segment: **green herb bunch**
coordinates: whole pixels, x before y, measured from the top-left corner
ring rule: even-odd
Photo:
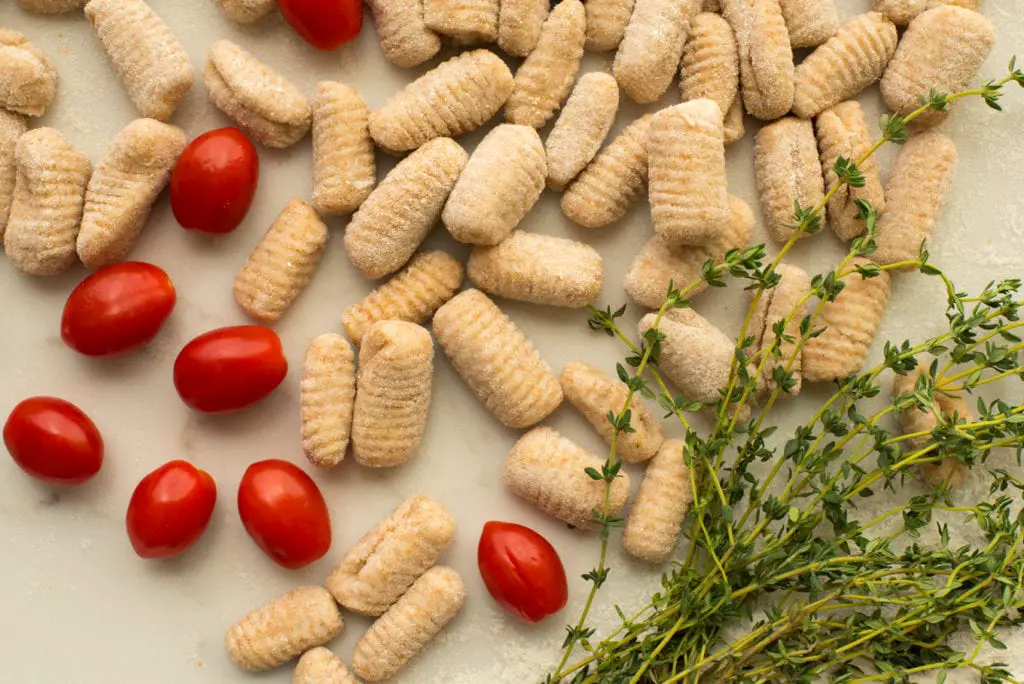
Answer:
[[[975,417],[941,412],[936,398],[1012,383],[1012,395],[1021,397],[1024,366],[1020,363],[1022,284],[1018,279],[992,283],[975,296],[960,293],[922,248],[915,260],[884,266],[855,264],[853,258],[874,252],[877,212],[865,202],[858,207],[866,230],[835,270],[813,277],[810,293],[772,331],[774,342],[758,350],[748,330],[760,298],[779,283],[777,268],[800,234],[820,231],[824,206],[841,185],[860,187],[866,182],[859,167],[884,144],[906,142],[909,123],[928,110],[944,110],[956,100],[977,95],[996,111],[1005,85],[1014,82],[1024,87],[1024,72],[1011,60],[1007,77],[958,94],[930,93],[913,114],[884,116],[881,137],[862,159],[838,158],[834,168],[838,180],[816,207],[795,206],[792,238],[770,262],[763,245],[728,252],[722,261],[705,263],[701,280],[679,289],[672,284],[652,326],[636,343],[617,324],[625,309],[591,309],[590,327],[620,339],[630,354],[616,369],[629,394],[620,412],[608,414],[615,433],[605,465],[587,475],[606,484],[603,508],[594,513],[601,527],[599,564],[584,576],[592,588],[578,620],[568,628],[563,655],[547,682],[908,682],[917,673],[933,673],[941,682],[949,671],[969,667],[985,682],[1015,682],[1004,664],[979,661],[984,644],[1000,650],[999,629],[1024,623],[1024,514],[1019,503],[1024,481],[987,461],[994,449],[1015,448],[1019,465],[1024,444],[1024,406],[977,397]],[[587,621],[599,590],[608,577],[607,550],[611,530],[623,522],[609,514],[608,492],[622,465],[615,450],[620,434],[632,432],[630,406],[634,394],[656,401],[685,428],[685,457],[695,497],[685,529],[689,542],[647,605],[629,615],[619,608],[620,627],[599,638]],[[823,307],[843,292],[843,277],[855,271],[870,279],[885,270],[912,268],[941,282],[947,301],[947,331],[923,342],[886,342],[882,364],[839,381],[833,394],[785,440],[765,421],[772,406],[795,386],[792,369],[806,342],[824,330],[816,323]],[[658,328],[667,310],[689,306],[688,294],[702,281],[721,288],[729,278],[744,282],[754,296],[735,349],[729,383],[716,403],[708,406],[671,393],[658,368],[663,335]],[[987,469],[991,477],[988,497],[969,506],[950,503],[951,485],[959,468]],[[917,408],[934,416],[934,429],[908,434],[893,433],[884,426],[891,415]],[[888,389],[891,374],[919,373],[912,389],[871,413],[862,407]],[[945,463],[945,480],[926,494],[903,486],[917,467]],[[870,520],[859,514],[858,500],[884,493],[893,506]],[[690,415],[712,410],[714,427],[703,437],[690,426]],[[953,544],[948,525],[972,530],[984,542]],[[966,632],[973,633],[976,645],[969,653],[954,649],[952,636]],[[756,381],[767,372],[773,381],[770,393],[758,395]],[[792,317],[800,315],[799,336],[788,336]],[[814,296],[819,301],[807,316],[805,305]]]

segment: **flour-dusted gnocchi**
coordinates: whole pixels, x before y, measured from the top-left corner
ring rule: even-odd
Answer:
[[[194,83],[194,70],[187,53],[170,29],[143,0],[89,0],[84,11],[134,105],[143,117],[165,121],[170,118]]]
[[[563,213],[576,224],[589,228],[600,228],[619,220],[643,191],[648,178],[648,162],[646,144],[652,115],[644,115],[627,126],[578,176],[562,196],[561,205]]]
[[[427,27],[438,33],[454,37],[464,45],[479,43],[491,43],[496,41],[498,36],[499,9],[500,5],[499,0],[422,0],[424,21]]]
[[[342,324],[355,345],[360,345],[364,335],[377,322],[387,320],[398,320],[421,324],[426,322],[438,308],[451,298],[462,284],[464,276],[463,266],[458,260],[443,252],[431,251],[415,255],[405,269],[345,311]]]
[[[370,133],[376,143],[384,149],[399,153],[414,150],[430,140],[441,137],[453,137],[474,130],[487,121],[506,103],[513,90],[513,76],[503,60],[485,48],[462,53],[441,64],[406,86],[370,115]]]
[[[795,384],[788,394],[797,395],[802,387],[802,352],[794,353],[801,337],[800,325],[807,313],[806,302],[801,302],[811,289],[811,280],[807,273],[800,268],[781,262],[775,270],[781,279],[776,286],[763,292],[751,319],[749,330],[755,340],[752,353],[764,352],[769,356],[763,364],[762,379],[767,390],[774,390],[777,384],[772,375],[777,366],[788,367]],[[776,334],[775,326],[788,318],[781,338]],[[779,355],[776,359],[769,351],[775,343],[779,339]],[[753,365],[762,365],[759,358]]]
[[[438,566],[427,570],[387,612],[377,619],[356,645],[353,657],[353,668],[356,674],[367,682],[383,681],[391,678],[454,618],[463,605],[466,595],[466,589],[458,573],[450,568]]]
[[[789,35],[778,0],[723,0],[723,15],[734,29],[740,57],[740,72],[743,102],[748,113],[758,119],[773,120],[785,115],[792,108],[794,93],[794,64]]]
[[[580,77],[545,142],[548,187],[560,191],[580,173],[596,156],[614,121],[619,105],[619,88],[613,76],[601,72],[592,72]]]
[[[729,207],[727,195],[723,131],[723,114],[712,100],[700,99],[663,109],[653,116],[648,136],[649,166],[649,193],[654,230],[671,246],[700,245],[713,241],[720,235],[729,219]]]
[[[314,209],[296,196],[283,209],[252,252],[236,276],[233,289],[236,302],[249,317],[268,324],[278,320],[309,283],[320,261],[328,239],[328,229]]]
[[[952,179],[958,162],[958,153],[954,142],[944,134],[929,130],[913,136],[900,150],[887,185],[885,210],[878,221],[877,249],[869,258],[880,266],[917,259],[919,250],[923,242],[931,237],[952,183]]]
[[[434,334],[456,371],[469,388],[504,426],[516,428],[531,427],[552,413],[562,403],[563,395],[557,378],[520,328],[513,322],[485,295],[478,290],[467,290],[454,297],[436,312],[433,319]]]
[[[647,465],[636,497],[632,504],[623,530],[622,539],[623,546],[628,553],[638,559],[653,563],[661,563],[667,559],[675,547],[683,521],[693,502],[693,490],[689,468],[685,464],[684,452],[685,444],[683,440],[668,440],[663,443],[657,453]]]
[[[845,286],[834,302],[825,302],[814,326],[816,330],[824,327],[824,332],[816,337],[809,339],[805,345],[802,361],[803,380],[813,382],[831,382],[858,372],[863,365],[888,302],[891,285],[891,276],[884,270],[876,277],[866,278],[854,271],[842,277]],[[869,260],[857,257],[847,269],[872,264]]]
[[[16,151],[18,142],[27,129],[27,122],[23,116],[0,108],[0,244],[2,244],[8,221],[11,204],[13,200],[17,174]]]
[[[376,181],[376,168],[374,146],[368,130],[369,111],[363,99],[354,88],[340,83],[326,81],[318,83],[312,109],[313,184],[312,205],[320,214],[340,214],[354,212],[370,194]]]
[[[35,13],[42,14],[58,14],[65,13],[81,9],[86,4],[87,0],[19,0],[19,4],[24,10]]]
[[[613,63],[613,72],[618,83],[630,98],[639,103],[650,103],[659,99],[668,89],[678,67],[690,26],[690,22],[700,10],[700,0],[635,0],[633,11]]]
[[[605,483],[591,478],[584,470],[590,467],[600,471],[604,461],[548,427],[538,427],[523,435],[508,453],[502,476],[509,489],[545,513],[577,528],[592,529],[596,528],[595,510],[601,511],[605,492]],[[625,505],[630,489],[630,478],[623,470],[612,483],[609,501],[609,515],[617,515]]]
[[[870,12],[856,17],[842,26],[838,33],[814,51],[795,69],[795,92],[793,106],[793,113],[804,118],[816,116],[826,109],[855,96],[880,78],[896,50],[898,40],[896,27],[882,15],[876,12]]]
[[[468,155],[459,144],[449,138],[437,138],[428,142],[398,163],[362,204],[349,223],[344,238],[344,246],[351,262],[366,278],[377,279],[395,272],[406,263],[441,217],[442,210],[468,159]]]
[[[52,102],[56,92],[56,71],[44,53],[29,42],[23,34],[4,28],[0,28],[0,106],[13,112],[29,116],[41,116]]]
[[[454,540],[455,522],[450,512],[441,503],[422,495],[414,495],[406,500],[358,541],[348,552],[328,578],[325,585],[336,600],[346,609],[362,615],[377,616],[382,614],[403,595],[413,582],[435,564],[442,553]]]
[[[132,121],[116,135],[97,165],[88,185],[81,226],[77,241],[78,256],[89,269],[96,269],[125,258],[133,247],[150,214],[154,201],[168,183],[171,171],[187,142],[186,134],[176,126],[145,118]]]
[[[253,610],[228,630],[225,641],[226,650],[236,665],[245,670],[258,671],[275,668],[297,657],[309,649],[320,646],[334,638],[343,630],[343,618],[331,595],[326,589],[316,586],[304,586],[288,592]]]
[[[745,134],[744,112],[741,95],[738,93],[732,105],[725,115],[723,125],[723,132],[724,144],[727,146],[743,138]]]
[[[478,145],[455,184],[442,212],[442,221],[453,237],[463,243],[481,245],[494,245],[506,239],[538,200],[544,188],[547,175],[547,165],[543,144],[535,129],[524,125],[503,124],[492,129]]]
[[[834,166],[841,156],[850,162],[858,162],[867,155],[873,144],[863,109],[859,102],[852,100],[834,106],[820,113],[815,120],[815,125],[821,164],[827,192],[839,181]],[[856,166],[864,176],[864,186],[857,188],[844,183],[833,195],[827,205],[828,219],[836,236],[845,241],[849,241],[863,233],[866,227],[864,221],[856,217],[861,213],[857,201],[865,202],[881,213],[885,207],[885,197],[876,158],[872,155]]]
[[[4,245],[6,253],[13,266],[23,273],[43,276],[60,274],[75,262],[75,245],[82,217],[84,197],[92,166],[87,157],[71,145],[59,132],[52,128],[38,128],[25,133],[17,142],[15,152],[15,181]]]
[[[603,261],[597,250],[583,243],[563,238],[517,231],[496,246],[474,246],[467,264],[467,275],[476,286],[486,293],[506,298],[548,305],[575,308],[582,307],[596,299],[600,293],[603,282]]]
[[[307,348],[300,387],[300,407],[303,450],[310,462],[319,467],[328,468],[338,465],[345,457],[350,438],[356,385],[355,358],[351,345],[341,336],[336,334],[323,334],[312,340]]]
[[[881,91],[886,105],[897,114],[906,115],[918,108],[922,97],[927,97],[931,89],[944,93],[953,93],[966,89],[993,47],[995,40],[995,28],[989,20],[978,12],[951,5],[944,5],[924,12],[910,22],[881,81]],[[945,121],[949,112],[931,110],[914,120],[925,125],[933,125]]]
[[[781,244],[788,241],[794,233],[794,203],[805,209],[813,208],[824,200],[824,181],[812,122],[793,117],[787,117],[761,128],[755,137],[755,175],[761,206],[767,229],[772,239]],[[803,232],[798,237],[806,237],[809,233]]]
[[[579,68],[584,49],[585,33],[585,10],[580,0],[562,0],[552,10],[545,21],[537,44],[515,74],[513,91],[506,104],[505,118],[510,123],[540,128],[546,124],[562,104],[571,89]]]
[[[283,148],[294,144],[305,136],[311,126],[311,109],[308,101],[301,91],[282,75],[239,46],[227,40],[221,40],[211,45],[204,73],[204,82],[211,102],[258,142],[270,148]]]
[[[233,21],[240,23],[253,23],[268,15],[277,5],[276,0],[219,0],[225,15]]]
[[[739,197],[729,195],[730,219],[722,233],[706,245],[671,248],[661,235],[653,235],[634,259],[623,281],[624,289],[631,299],[642,306],[654,309],[659,309],[666,297],[671,282],[678,290],[697,283],[689,292],[689,296],[694,296],[704,291],[709,287],[706,281],[696,282],[702,277],[703,267],[708,260],[720,262],[729,250],[747,247],[756,221],[749,205]]]
[[[510,56],[525,57],[534,50],[539,40],[544,22],[549,12],[549,0],[503,0],[500,4],[497,45]]]
[[[439,52],[441,45],[441,38],[425,24],[423,0],[370,0],[368,4],[373,15],[381,48],[386,59],[396,66],[406,68],[416,66],[432,58]]]
[[[680,70],[680,85],[682,100],[710,99],[718,105],[722,113],[727,116],[739,96],[739,57],[738,48],[732,28],[727,21],[717,14],[701,13],[694,18],[691,25],[691,34],[684,47]]]
[[[340,659],[328,649],[323,647],[316,647],[306,652],[299,660],[293,673],[292,684],[359,684],[356,679]]]
[[[610,413],[618,415],[625,405],[628,394],[627,386],[619,380],[588,364],[576,361],[568,364],[562,370],[560,381],[565,397],[591,424],[609,446],[614,438],[614,428],[608,417]],[[630,463],[644,462],[654,456],[664,439],[659,422],[646,406],[639,394],[634,394],[630,401],[631,420],[630,424],[634,432],[620,432],[616,440],[616,453],[623,460]]]
[[[875,0],[874,6],[875,10],[885,15],[897,26],[905,26],[920,14],[928,10],[944,5],[953,5],[972,10],[977,10],[980,3],[980,0]]]
[[[596,51],[609,51],[617,48],[623,37],[634,7],[635,0],[588,0],[584,3],[586,30],[585,46],[587,50]]]
[[[806,48],[818,46],[835,36],[839,29],[839,21],[835,0],[779,0],[781,9],[793,48]]]

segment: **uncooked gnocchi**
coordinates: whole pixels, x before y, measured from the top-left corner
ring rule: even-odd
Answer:
[[[327,648],[317,647],[306,652],[299,660],[293,673],[292,684],[358,684],[358,682],[341,660]]]
[[[454,37],[464,45],[479,43],[491,43],[496,41],[498,36],[499,0],[422,0],[424,21],[427,27],[438,33]]]
[[[885,15],[897,26],[905,26],[917,16],[926,11],[944,5],[953,5],[976,11],[980,3],[979,0],[875,0],[874,6],[875,10]]]
[[[787,242],[793,234],[795,222],[794,211],[795,203],[805,210],[815,207],[824,200],[824,181],[812,122],[792,117],[787,117],[761,128],[756,136],[754,161],[756,182],[767,229],[772,239],[781,244]],[[808,237],[808,232],[800,232],[799,237]]]
[[[525,57],[534,50],[539,40],[544,22],[549,12],[549,0],[503,0],[500,4],[497,45],[510,56]]]
[[[268,15],[277,5],[276,0],[219,0],[225,15],[233,21],[240,23],[253,23]]]
[[[303,450],[310,462],[319,467],[328,468],[336,466],[344,459],[350,439],[356,383],[354,354],[351,346],[342,336],[335,334],[325,334],[313,339],[307,348],[300,387],[300,407]]]
[[[779,0],[780,5],[793,48],[806,48],[820,45],[834,36],[839,29],[839,21],[836,6],[836,0]]]
[[[738,48],[732,28],[727,21],[717,14],[700,13],[692,21],[690,39],[685,43],[680,69],[680,85],[682,100],[710,99],[718,105],[721,112],[727,116],[739,96],[739,57]]]
[[[650,103],[656,101],[667,91],[678,67],[690,26],[690,22],[700,10],[700,0],[635,0],[633,11],[613,63],[613,74],[627,96],[639,103]]]
[[[56,72],[46,55],[28,41],[24,35],[10,29],[0,28],[0,106],[12,112],[30,116],[41,116],[52,102],[56,92]]]
[[[690,470],[686,465],[684,455],[685,444],[683,440],[667,440],[646,467],[637,495],[631,506],[622,534],[622,545],[631,556],[652,563],[661,563],[669,557],[675,547],[683,521],[693,502],[693,489],[690,479]]]
[[[582,171],[596,156],[615,119],[619,103],[618,85],[612,76],[602,72],[592,72],[580,77],[545,142],[548,187],[560,191]]]
[[[773,120],[785,115],[792,108],[794,93],[794,64],[789,35],[778,0],[723,0],[723,15],[733,28],[739,50],[743,102],[748,113],[758,119]]]
[[[27,122],[23,116],[0,108],[0,242],[2,244],[7,225],[10,209],[13,199],[17,173],[16,154],[17,143],[27,129]]]
[[[617,48],[623,37],[634,7],[635,0],[589,0],[584,4],[585,10],[586,36],[585,46],[587,50],[596,51],[609,51]]]
[[[788,367],[795,385],[788,393],[795,395],[799,393],[802,385],[802,352],[794,353],[801,338],[800,325],[807,313],[806,302],[801,302],[811,289],[811,280],[807,273],[798,267],[780,263],[775,271],[780,277],[779,283],[773,288],[764,290],[751,319],[749,329],[755,340],[752,353],[764,352],[768,358],[762,363],[760,358],[753,365],[761,365],[763,370],[762,377],[765,388],[769,391],[774,390],[776,386],[772,373],[777,366]],[[776,359],[770,351],[778,337],[774,326],[788,317],[783,332],[783,338],[779,339],[779,355]]]
[[[405,68],[416,66],[425,62],[433,57],[439,52],[441,45],[441,38],[425,24],[423,0],[369,0],[368,5],[373,15],[381,48],[385,58],[394,65]]]
[[[376,181],[375,149],[368,128],[369,111],[362,98],[354,88],[340,83],[325,81],[318,83],[312,109],[313,182],[312,205],[320,214],[340,214],[354,212],[370,194]]]

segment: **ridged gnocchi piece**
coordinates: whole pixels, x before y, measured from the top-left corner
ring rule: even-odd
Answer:
[[[965,90],[994,45],[995,39],[995,28],[989,20],[978,12],[952,5],[944,5],[924,12],[910,22],[881,81],[881,92],[886,105],[896,114],[907,115],[919,107],[921,97],[927,97],[932,88],[944,94]],[[943,122],[948,116],[948,111],[931,110],[914,119],[916,124],[933,125]]]
[[[900,150],[886,188],[886,204],[877,226],[876,250],[869,258],[879,265],[888,265],[917,258],[922,242],[930,238],[952,184],[952,180],[958,161],[958,153],[954,142],[944,134],[930,130],[913,136]]]
[[[378,618],[356,645],[353,657],[353,668],[358,676],[368,682],[384,681],[392,677],[453,619],[463,605],[466,595],[466,589],[458,573],[449,568],[439,566],[426,571],[385,614]]]
[[[566,364],[560,375],[560,381],[565,398],[586,418],[606,443],[610,445],[614,436],[614,429],[608,418],[609,412],[618,415],[624,406],[629,392],[625,384],[591,365],[577,361]],[[641,463],[653,457],[664,440],[659,422],[649,410],[639,395],[635,394],[630,401],[632,433],[620,432],[616,440],[616,453],[624,461],[631,463]]]
[[[0,106],[13,112],[29,116],[41,116],[52,102],[56,92],[56,71],[44,53],[29,42],[23,34],[6,28],[0,28]]]
[[[775,287],[764,291],[752,316],[749,329],[755,340],[752,354],[771,349],[777,337],[774,328],[779,322],[789,317],[784,329],[784,336],[791,337],[793,341],[781,339],[779,345],[780,356],[776,359],[770,356],[763,365],[762,377],[766,390],[773,391],[776,385],[772,374],[776,366],[786,367],[801,337],[800,326],[803,319],[807,314],[806,302],[800,302],[811,290],[811,280],[807,273],[800,268],[781,262],[775,270],[781,279]],[[796,396],[802,387],[802,352],[796,354],[789,369],[795,384],[789,393]]]
[[[269,323],[277,321],[309,283],[320,261],[328,239],[328,229],[314,209],[296,196],[283,209],[260,241],[254,248],[234,280],[234,299],[248,316],[258,321]]]
[[[170,118],[194,83],[194,70],[187,53],[170,29],[143,0],[90,0],[84,10],[128,94],[139,113],[144,117],[165,121]]]
[[[474,394],[503,425],[514,428],[531,427],[552,413],[561,403],[563,395],[557,378],[520,328],[513,322],[482,292],[470,289],[460,293],[445,304],[435,313],[433,320],[434,334],[456,371]]]
[[[457,136],[475,129],[493,117],[513,92],[513,76],[503,60],[489,50],[479,49],[462,53],[446,61],[412,82],[392,97],[380,108],[371,113],[369,123],[371,136],[378,145],[387,150],[397,152],[413,150],[435,138]]]
[[[338,465],[345,457],[350,438],[356,386],[355,357],[351,346],[342,336],[335,334],[324,334],[313,339],[307,347],[300,387],[300,407],[303,450],[310,462],[319,467],[328,468]]]
[[[882,15],[876,12],[869,12],[856,17],[842,26],[837,34],[815,50],[796,68],[793,113],[805,119],[816,116],[826,109],[855,96],[880,78],[896,50],[898,40],[896,27]]]
[[[635,0],[633,11],[613,63],[612,71],[617,81],[627,96],[638,103],[650,103],[659,99],[668,89],[679,65],[691,21],[700,9],[700,0]]]
[[[304,586],[288,592],[253,610],[228,630],[225,641],[226,650],[236,665],[247,671],[260,671],[275,668],[297,657],[309,649],[322,645],[337,636],[343,630],[343,620],[337,605],[327,590],[317,586]]]
[[[537,44],[515,74],[513,91],[505,107],[505,118],[509,123],[541,128],[551,119],[569,93],[579,68],[584,49],[585,33],[585,10],[580,0],[562,0],[551,11],[544,23]]]
[[[614,77],[606,73],[592,72],[580,77],[545,142],[548,187],[560,191],[580,173],[596,156],[614,121],[619,105],[619,89]]]
[[[219,40],[210,47],[204,75],[204,82],[211,102],[259,143],[271,148],[283,148],[293,145],[305,136],[311,126],[311,109],[308,101],[299,89],[282,75],[239,46],[227,40]]]
[[[16,173],[4,245],[7,256],[14,267],[26,274],[44,276],[60,274],[75,262],[75,245],[82,217],[84,197],[92,166],[87,157],[75,148],[54,128],[37,128],[26,133],[17,141],[14,158]]]
[[[27,130],[27,122],[23,116],[0,108],[0,243],[2,243],[6,229],[10,210],[13,199],[17,173],[16,150],[19,139]]]
[[[636,497],[631,506],[622,534],[623,547],[633,557],[652,563],[663,563],[671,554],[675,547],[683,521],[693,502],[693,490],[690,478],[690,471],[684,460],[684,442],[680,440],[666,440],[647,465]]]
[[[370,0],[368,4],[373,15],[382,52],[388,61],[398,67],[407,68],[419,65],[434,57],[440,50],[441,38],[425,24],[423,0]]]
[[[276,0],[219,0],[225,15],[231,20],[242,24],[256,22],[270,13],[277,5]]]
[[[820,45],[836,35],[839,30],[839,20],[835,0],[779,0],[781,9],[790,38],[792,48],[808,48]]]
[[[87,268],[96,269],[124,259],[132,249],[148,218],[155,200],[168,183],[171,171],[187,142],[186,134],[176,126],[145,118],[132,121],[116,135],[97,165],[88,185],[81,226],[77,242],[78,256]]]
[[[723,132],[724,144],[728,146],[738,141],[744,137],[745,133],[744,112],[741,95],[738,93],[731,107],[725,114],[723,125]]]
[[[498,24],[498,46],[509,55],[516,57],[526,57],[534,50],[539,40],[544,22],[549,12],[549,0],[503,0],[500,4],[500,10]]]
[[[670,282],[678,289],[687,287],[702,277],[703,265],[710,259],[720,262],[729,250],[745,248],[748,244],[755,224],[753,212],[745,201],[738,197],[729,195],[730,219],[721,235],[706,245],[671,248],[661,235],[652,236],[634,259],[624,279],[624,289],[631,299],[642,306],[653,309],[659,309],[667,295]],[[688,292],[691,297],[708,289],[706,281],[702,281]]]
[[[292,684],[359,684],[355,677],[338,657],[328,649],[323,647],[316,647],[306,652],[299,660],[293,673]]]
[[[420,325],[404,321],[381,321],[371,327],[362,340],[351,437],[354,458],[362,466],[376,468],[393,467],[407,462],[416,452],[424,434],[430,405],[433,375],[433,345],[429,332]]]
[[[440,556],[454,540],[455,522],[450,512],[441,503],[422,495],[414,495],[406,500],[358,541],[347,553],[328,578],[325,585],[336,600],[346,609],[362,615],[379,616],[398,600],[415,581],[437,562]]]
[[[778,0],[723,0],[723,15],[733,28],[735,34],[740,56],[740,74],[744,106],[751,116],[764,120],[774,120],[786,114],[792,108],[794,93],[794,64],[789,35]]]
[[[21,8],[27,11],[40,14],[62,14],[80,9],[86,4],[87,0],[19,0],[19,4]]]
[[[727,21],[717,14],[701,13],[692,20],[690,37],[685,44],[680,69],[680,86],[682,101],[709,99],[715,102],[723,114],[727,116],[739,96],[739,57],[738,48],[732,28]]]
[[[370,194],[376,181],[375,149],[368,128],[369,111],[363,99],[353,87],[340,83],[325,81],[318,83],[312,111],[313,182],[312,205],[320,214],[343,214],[355,211]]]
[[[439,307],[451,298],[462,284],[464,277],[464,268],[458,260],[443,252],[431,251],[415,255],[405,269],[345,311],[343,318],[343,324],[349,336],[357,346],[361,344],[363,336],[377,322],[387,320],[398,320],[421,324],[425,323]]]
[[[499,0],[422,0],[424,21],[427,27],[441,34],[451,36],[460,40],[463,45],[478,43],[493,43],[498,39]]]
[[[589,530],[597,528],[593,511],[602,509],[606,483],[591,478],[584,470],[589,467],[600,471],[604,461],[548,427],[538,427],[522,436],[508,454],[503,473],[504,480],[509,489],[545,513],[579,529]],[[611,485],[608,515],[617,515],[624,507],[630,491],[630,478],[623,470]]]
[[[727,196],[722,113],[712,100],[700,99],[669,107],[655,114],[651,122],[648,138],[649,164],[649,194],[654,230],[672,247],[707,244],[720,235],[729,219],[729,208]]]
[[[377,279],[395,272],[406,263],[441,217],[442,209],[468,160],[468,155],[459,144],[449,138],[437,138],[428,142],[398,163],[356,211],[346,229],[344,245],[351,262],[366,278]]]
[[[585,46],[587,50],[599,52],[613,50],[617,48],[621,42],[634,7],[635,0],[588,0],[584,5],[585,10],[586,32]]]
[[[945,5],[955,5],[970,10],[977,10],[980,4],[979,0],[875,0],[874,9],[885,15],[897,26],[906,26],[918,15],[933,8]]]
[[[564,215],[578,225],[589,228],[600,228],[619,220],[645,189],[648,176],[648,163],[646,143],[652,115],[648,113],[630,124],[582,171],[561,197],[561,207]]]
[[[867,154],[873,144],[863,109],[859,102],[852,100],[834,106],[820,113],[815,120],[816,133],[826,192],[839,181],[834,169],[837,158],[842,157],[856,163]],[[863,233],[865,229],[864,222],[856,218],[860,211],[857,200],[865,201],[881,213],[884,209],[886,202],[876,158],[872,155],[857,166],[865,178],[865,184],[859,189],[844,183],[833,195],[827,205],[827,215],[835,235],[844,241],[849,241]]]
[[[761,128],[755,138],[755,156],[754,160],[756,184],[767,229],[772,239],[781,244],[787,242],[794,233],[794,203],[798,201],[802,208],[810,208],[819,204],[824,198],[824,181],[813,126],[810,121],[791,117],[786,117]],[[800,237],[807,237],[809,233],[803,232]]]
[[[855,271],[842,277],[845,286],[834,302],[826,302],[823,306],[819,317],[814,325],[815,329],[826,328],[822,334],[808,340],[804,347],[802,366],[803,380],[811,382],[831,382],[858,372],[864,363],[889,299],[891,284],[891,275],[883,270],[877,277],[865,278]],[[853,260],[850,268],[871,264],[869,260],[858,257]]]
[[[496,246],[476,246],[471,252],[467,265],[467,276],[477,287],[490,295],[548,305],[573,308],[582,307],[596,299],[600,293],[603,282],[603,262],[599,253],[589,245],[568,239],[517,231]]]
[[[441,214],[444,225],[454,238],[463,243],[481,245],[494,245],[508,237],[538,200],[544,188],[547,175],[547,166],[543,144],[535,129],[524,125],[501,124],[490,131],[476,148],[454,186]]]

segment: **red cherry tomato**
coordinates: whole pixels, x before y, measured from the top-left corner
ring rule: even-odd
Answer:
[[[14,408],[8,418],[3,431],[4,443],[15,462],[29,475],[51,483],[71,485],[84,483],[100,470],[103,459],[103,441],[95,424],[74,404],[57,398],[41,396],[24,400]]]
[[[100,269],[83,280],[71,293],[65,305],[61,323],[61,337],[71,349],[88,356],[107,356],[125,353],[145,345],[157,335],[176,304],[176,292],[168,275],[161,269],[151,264],[139,262],[121,262]]]
[[[195,338],[182,349],[175,362],[173,374],[175,387],[185,404],[198,411],[211,413],[238,410],[249,406],[263,399],[282,382],[287,372],[287,362],[283,353],[280,339],[274,331],[261,325],[227,327],[213,330]]]
[[[478,546],[478,563],[482,578],[490,594],[504,608],[523,621],[534,623],[562,609],[567,601],[567,581],[565,571],[557,552],[545,538],[527,527],[512,523],[491,521],[485,524]]]
[[[281,13],[292,28],[308,43],[321,50],[332,50],[356,37],[362,28],[363,14],[363,0],[278,0]]]
[[[289,569],[301,568],[324,556],[331,546],[331,527],[329,513],[323,497],[315,482],[300,468],[286,461],[271,459],[252,464],[246,471],[240,483],[238,493],[238,510],[246,530],[259,547],[278,564]]]
[[[126,516],[126,527],[133,549],[142,558],[166,558],[180,554],[192,546],[204,532],[211,518],[216,502],[216,485],[209,474],[185,461],[176,460],[165,464],[145,476],[136,487],[130,499]]]
[[[226,127],[204,133],[189,143],[176,162],[170,179],[170,194],[172,210],[176,219],[184,228],[214,234],[228,234],[238,227],[248,212],[257,189],[259,173],[259,156],[252,142],[237,128]]]

